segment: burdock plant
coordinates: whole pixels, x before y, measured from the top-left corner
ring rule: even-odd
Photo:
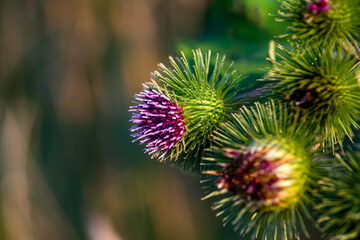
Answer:
[[[236,231],[243,235],[249,234],[252,238],[265,239],[279,239],[292,238],[297,235],[296,223],[297,221],[306,234],[304,219],[311,218],[308,210],[310,187],[316,180],[318,172],[314,162],[315,152],[310,148],[311,144],[299,125],[288,115],[287,109],[281,105],[277,105],[273,103],[259,104],[249,109],[245,107],[241,109],[239,114],[233,114],[233,121],[222,125],[220,129],[215,133],[214,138],[216,145],[209,149],[205,164],[210,168],[204,174],[215,176],[204,181],[207,185],[208,194],[206,198],[216,197],[213,207],[223,218],[225,224],[232,223]]]
[[[266,82],[261,91],[262,97],[251,96],[246,103],[242,97],[256,93],[260,89],[243,89],[243,83],[231,65],[225,67],[224,57],[211,58],[211,51],[204,54],[199,50],[193,51],[193,59],[188,60],[183,53],[180,58],[170,58],[170,67],[159,64],[159,70],[152,73],[152,81],[144,86],[143,91],[135,96],[136,105],[130,108],[133,126],[131,130],[135,140],[145,145],[145,151],[155,158],[179,166],[184,171],[201,175],[206,193],[205,199],[213,199],[213,208],[226,224],[231,225],[243,237],[254,239],[299,239],[303,236],[312,237],[312,232],[307,232],[306,221],[314,223],[325,239],[343,240],[360,239],[360,167],[359,154],[348,154],[347,145],[358,143],[360,118],[360,81],[359,50],[360,28],[360,0],[283,0],[276,19],[289,22],[287,32],[280,37],[288,37],[289,47],[278,46],[277,51],[269,51],[271,64],[264,78]]]
[[[134,96],[138,105],[129,108],[134,113],[131,120],[134,124],[131,131],[135,132],[133,136],[142,143],[147,143],[144,151],[161,161],[168,160],[185,171],[199,174],[202,155],[205,148],[210,147],[210,138],[213,131],[217,129],[219,125],[227,120],[231,113],[236,112],[238,107],[241,103],[240,90],[242,82],[240,76],[229,66],[225,68],[225,57],[221,58],[217,54],[215,61],[211,61],[211,52],[209,51],[204,55],[199,49],[193,52],[193,60],[189,61],[183,52],[181,58],[170,58],[171,68],[159,63],[159,71],[155,71],[152,75],[152,83],[146,85],[143,92]]]

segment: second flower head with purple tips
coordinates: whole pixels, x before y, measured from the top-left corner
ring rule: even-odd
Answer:
[[[150,154],[153,157],[157,157],[161,160],[165,158],[166,154],[173,149],[176,144],[181,140],[186,130],[181,108],[180,108],[167,96],[159,90],[158,91],[144,84],[144,89],[140,94],[136,94],[135,97],[139,104],[135,106],[131,106],[129,111],[133,113],[131,121],[135,124],[131,129],[132,132],[136,132],[130,136],[136,137],[133,141],[140,141],[141,145],[146,143],[145,152]]]
[[[328,12],[330,9],[330,5],[329,0],[318,0],[320,1],[312,2],[307,4],[307,8],[310,12],[314,14],[318,14],[324,12]]]

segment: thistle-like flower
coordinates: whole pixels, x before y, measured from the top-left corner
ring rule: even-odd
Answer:
[[[305,234],[307,234],[303,218],[311,218],[307,208],[311,186],[317,177],[317,169],[312,161],[315,153],[311,150],[309,138],[302,131],[301,123],[296,126],[296,116],[290,117],[288,111],[281,105],[277,106],[273,103],[268,103],[264,105],[256,104],[255,108],[250,109],[243,107],[240,114],[233,116],[233,121],[222,125],[221,129],[215,133],[214,140],[217,144],[208,150],[208,155],[204,164],[208,165],[209,170],[203,172],[214,177],[205,180],[209,193],[204,199],[216,196],[217,200],[212,207],[222,216],[225,224],[230,223],[234,224],[234,229],[242,235],[249,235],[253,238],[262,239],[285,239],[297,236],[296,222],[297,220]]]
[[[320,182],[320,189],[317,195],[320,203],[316,205],[316,209],[319,214],[317,218],[317,221],[326,239],[337,240],[354,240],[360,238],[360,161],[359,154],[351,153],[344,154],[345,156],[336,155],[337,159],[330,160],[329,168],[326,168],[326,171]]]
[[[279,37],[289,37],[296,38],[317,44],[331,46],[335,44],[342,46],[345,44],[347,47],[355,50],[359,50],[360,24],[360,0],[314,0],[310,1],[306,0],[286,0],[281,2],[281,9],[277,15],[277,21],[286,21],[290,23],[286,33]]]
[[[306,127],[310,133],[317,135],[320,140],[324,142],[324,145],[329,145],[333,147],[337,143],[342,144],[343,137],[346,135],[351,139],[353,135],[352,127],[358,128],[357,120],[360,120],[360,90],[357,79],[359,72],[358,63],[356,59],[352,58],[349,53],[345,53],[339,49],[333,51],[320,49],[310,46],[306,46],[294,45],[294,50],[290,51],[280,46],[283,54],[278,54],[279,60],[272,60],[273,66],[268,76],[268,80],[273,81],[270,97],[287,104],[289,108],[299,112],[302,116],[302,120],[307,123]]]
[[[224,149],[224,154],[232,160],[228,163],[219,171],[215,175],[219,176],[217,187],[221,190],[224,189],[234,193],[257,204],[259,207],[279,209],[286,208],[297,202],[303,191],[306,181],[302,176],[307,174],[308,169],[301,156],[296,156],[289,145],[282,140],[274,139],[272,140],[256,140],[248,145],[237,149]]]
[[[176,146],[186,131],[181,109],[175,103],[171,101],[169,97],[162,93],[160,89],[156,90],[144,84],[144,91],[139,94],[135,95],[135,99],[141,103],[135,106],[130,107],[129,111],[134,112],[131,121],[136,125],[130,129],[133,132],[137,132],[131,135],[136,138],[133,142],[138,141],[142,144],[146,143],[146,147],[145,152],[156,157],[160,160],[162,160],[169,150]]]
[[[237,110],[240,103],[241,83],[239,76],[235,76],[235,71],[231,70],[231,66],[224,68],[225,57],[219,60],[219,54],[213,62],[210,51],[203,57],[201,50],[195,50],[193,54],[193,68],[183,53],[181,58],[174,59],[170,57],[171,68],[167,68],[163,64],[159,64],[159,71],[153,72],[152,87],[145,87],[145,91],[135,97],[139,104],[129,110],[136,112],[131,121],[137,125],[132,128],[135,133],[136,140],[140,140],[140,143],[147,143],[145,151],[161,160],[167,160],[184,170],[199,175],[201,159],[204,149],[210,146],[210,138],[213,131],[217,129],[219,125],[227,120],[229,115]]]

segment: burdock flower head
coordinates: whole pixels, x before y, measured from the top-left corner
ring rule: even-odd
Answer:
[[[136,125],[131,128],[131,132],[137,132],[131,135],[136,138],[133,141],[140,141],[141,144],[146,144],[145,151],[154,157],[158,157],[161,161],[169,151],[171,151],[174,146],[178,145],[178,143],[182,138],[186,130],[181,110],[175,103],[171,101],[169,97],[162,93],[160,89],[154,89],[144,84],[144,90],[139,94],[135,95],[135,99],[140,102],[138,105],[130,107],[130,111],[134,113],[130,121]]]
[[[281,9],[276,16],[278,21],[285,21],[290,23],[286,33],[279,37],[286,37],[288,36],[316,44],[330,46],[334,44],[341,46],[345,45],[349,48],[356,50],[359,50],[358,40],[360,36],[360,0],[284,0],[281,4]]]
[[[222,216],[225,224],[230,222],[241,235],[249,235],[253,238],[262,239],[283,239],[292,238],[297,234],[296,225],[297,220],[305,233],[304,218],[311,217],[307,214],[307,207],[311,186],[317,176],[318,171],[313,162],[314,154],[310,146],[310,140],[302,130],[301,123],[296,124],[297,116],[291,116],[284,106],[268,103],[264,105],[256,104],[255,108],[250,109],[243,107],[240,114],[233,115],[233,121],[222,125],[221,129],[215,133],[214,140],[217,144],[208,150],[205,163],[209,169],[203,173],[212,177],[204,180],[209,193],[206,198],[217,196],[217,200],[212,207]]]
[[[295,151],[291,150],[291,145],[280,139],[272,139],[270,140],[256,140],[248,145],[237,149],[224,149],[224,153],[232,160],[223,167],[224,168],[216,173],[219,177],[217,186],[220,190],[224,189],[234,193],[257,204],[258,207],[279,209],[283,208],[287,208],[297,202],[305,189],[306,179],[302,176],[306,175],[309,170],[306,162],[308,159],[296,155]]]
[[[152,83],[144,86],[144,91],[135,96],[138,105],[129,109],[134,113],[131,121],[136,125],[130,130],[134,132],[135,141],[146,144],[144,151],[161,160],[167,160],[184,170],[196,174],[200,173],[200,164],[203,150],[210,146],[210,138],[213,131],[217,129],[219,125],[227,120],[230,114],[238,109],[242,81],[230,67],[225,68],[225,56],[221,60],[218,55],[212,62],[210,50],[204,57],[200,50],[195,50],[193,54],[193,60],[189,62],[183,53],[181,58],[170,58],[171,67],[167,68],[163,64],[159,64],[159,71],[155,71],[152,76]]]
[[[341,144],[345,135],[351,139],[353,135],[352,127],[359,128],[356,122],[360,120],[360,90],[357,79],[359,72],[359,64],[356,59],[351,57],[350,53],[346,53],[340,49],[333,50],[327,49],[319,49],[313,46],[301,46],[295,43],[294,50],[290,51],[280,46],[279,47],[283,54],[278,54],[278,60],[272,60],[273,66],[268,75],[268,79],[273,82],[270,97],[278,100],[286,104],[291,109],[300,113],[303,121],[308,124],[306,127],[311,134],[315,134],[324,144],[333,147],[337,143]]]

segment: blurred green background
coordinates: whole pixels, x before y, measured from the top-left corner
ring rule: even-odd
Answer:
[[[248,86],[255,86],[265,72],[258,69],[268,66],[266,59],[270,40],[275,35],[283,31],[284,27],[268,16],[269,12],[275,13],[278,6],[276,0],[92,0],[0,0],[0,178],[0,239],[13,240],[67,240],[78,239],[101,240],[157,240],[240,239],[229,226],[223,229],[221,221],[210,209],[210,201],[200,201],[204,194],[198,179],[186,175],[166,165],[156,162],[142,152],[142,147],[132,142],[129,133],[131,115],[128,111],[133,95],[142,89],[141,83],[149,81],[151,72],[156,70],[158,62],[167,63],[167,55],[178,55],[181,49],[187,53],[192,49],[198,48],[226,54],[238,70],[247,76]]]

